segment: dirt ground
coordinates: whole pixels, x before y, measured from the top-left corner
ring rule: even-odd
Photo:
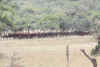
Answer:
[[[0,61],[0,67],[5,67],[9,66],[11,60],[11,56],[12,57],[14,53],[16,53],[16,57],[20,57],[20,60],[16,60],[15,64],[22,65],[25,67],[66,67],[67,58],[66,55],[66,46],[69,45],[69,67],[93,67],[91,61],[90,63],[90,59],[89,61],[80,50],[80,49],[84,49],[87,54],[91,57],[94,57],[96,58],[98,63],[98,67],[100,66],[100,57],[98,56],[95,57],[96,56],[91,56],[90,53],[91,53],[91,49],[95,47],[96,44],[97,46],[97,44],[94,38],[92,37],[94,36],[82,36],[84,37],[78,36],[69,36],[67,37],[48,38],[44,38],[36,39],[38,38],[28,39],[23,39],[19,40],[19,39],[14,40],[10,39],[11,40],[4,39],[3,41],[1,38],[0,43],[0,50],[2,54],[3,52],[4,56]]]

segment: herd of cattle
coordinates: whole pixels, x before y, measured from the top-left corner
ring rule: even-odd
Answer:
[[[43,31],[41,32],[37,31],[39,32],[33,31],[25,31],[27,32],[21,31],[16,31],[18,32],[13,32],[6,34],[2,35],[1,38],[10,38],[17,39],[15,38],[19,39],[23,39],[26,38],[24,39],[28,38],[32,39],[30,38],[44,38],[51,37],[51,38],[59,36],[67,36],[65,37],[72,35],[81,35],[79,36],[89,35],[93,34],[93,31],[83,31],[85,32],[79,31],[47,31],[49,32]]]

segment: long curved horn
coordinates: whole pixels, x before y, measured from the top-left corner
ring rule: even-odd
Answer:
[[[77,29],[75,28],[73,31],[75,31]]]
[[[93,32],[93,29],[92,30]]]

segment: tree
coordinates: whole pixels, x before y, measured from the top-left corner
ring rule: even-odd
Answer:
[[[11,19],[10,20],[10,15],[14,15],[13,9],[14,11],[15,6],[10,4],[11,0],[0,0],[0,36],[3,30],[3,27],[6,25],[12,27],[14,26]]]
[[[84,49],[82,50],[80,49],[88,59],[92,62],[93,66],[93,67],[97,67],[97,63],[96,58],[91,58],[85,53]]]
[[[82,50],[80,49],[88,59],[92,62],[93,66],[93,67],[97,67],[97,63],[96,58],[91,58],[85,53],[84,49]]]
[[[65,22],[61,22],[59,26],[60,29],[64,31],[66,27],[66,23]]]
[[[1,26],[0,26],[2,29],[3,25],[5,25],[13,27],[13,25],[12,21],[9,17],[9,15],[12,15],[10,14],[14,15],[13,9],[14,11],[15,6],[10,4],[11,0],[0,0],[0,22]],[[1,31],[1,30],[0,29],[0,31]]]

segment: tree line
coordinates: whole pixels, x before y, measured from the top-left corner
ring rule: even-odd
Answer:
[[[27,0],[0,0],[0,31],[5,31],[11,29],[9,30],[16,31],[21,31],[25,29],[37,29],[41,28],[46,29],[52,29],[50,30],[59,29],[63,30],[76,29],[78,31],[85,31],[90,30],[95,28],[97,20],[100,20],[100,8],[99,3],[100,1],[98,0],[94,1],[96,0],[33,0],[35,1]],[[9,4],[9,8],[8,6]]]

